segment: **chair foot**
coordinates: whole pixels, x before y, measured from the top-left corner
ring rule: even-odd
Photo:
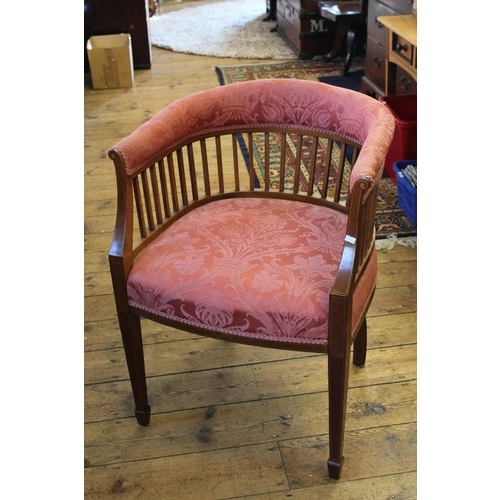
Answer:
[[[136,419],[139,424],[143,426],[147,426],[148,425],[150,421],[151,407],[148,405],[145,410],[139,410],[135,409],[134,412]]]
[[[343,457],[340,463],[339,463],[329,459],[327,463],[328,469],[329,477],[333,479],[339,479],[342,465],[343,461]]]

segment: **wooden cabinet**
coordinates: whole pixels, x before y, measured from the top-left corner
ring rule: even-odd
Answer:
[[[317,55],[327,54],[332,47],[334,36],[332,31],[334,27],[333,23],[321,17],[319,11],[317,0],[277,0],[277,31],[288,44],[297,54],[300,59],[309,59]]]
[[[151,69],[151,47],[149,33],[149,0],[84,0],[84,63],[85,71],[89,71],[89,65],[85,46],[88,39],[92,36],[125,33],[129,33],[131,37],[134,68],[139,69]]]
[[[327,55],[333,47],[334,43],[335,35],[338,24],[322,17],[320,14],[320,9],[318,5],[318,0],[277,0],[277,30],[283,38],[298,55],[299,59],[310,59],[318,55]],[[363,44],[358,44],[356,51],[356,55],[365,55],[365,49]],[[338,55],[346,55],[346,44],[344,39]]]
[[[386,94],[387,79],[386,70],[386,62],[388,55],[388,29],[377,19],[381,16],[390,16],[412,14],[413,0],[369,0],[368,4],[367,25],[367,43],[366,52],[365,75],[362,80],[362,92],[377,98]],[[392,81],[390,93],[398,95],[417,93],[417,82],[411,72],[404,68],[397,66],[390,74]]]
[[[377,20],[386,27],[388,32],[387,41],[387,56],[385,78],[385,92],[387,95],[392,94],[397,94],[416,93],[417,67],[417,29],[416,16],[410,14],[408,15],[386,16],[380,16]]]

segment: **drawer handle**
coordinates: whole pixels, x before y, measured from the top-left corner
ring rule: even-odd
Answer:
[[[377,68],[381,67],[384,61],[384,60],[377,56],[375,56],[374,59],[374,63]]]
[[[406,90],[408,90],[411,88],[412,84],[411,80],[410,80],[404,76],[403,75],[400,79],[401,86]]]
[[[408,47],[406,43],[402,45],[398,43],[396,44],[395,50],[398,52],[405,51],[405,53],[408,49]]]

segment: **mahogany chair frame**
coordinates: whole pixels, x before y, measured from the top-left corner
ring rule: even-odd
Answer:
[[[208,123],[166,140],[162,135],[170,117],[178,113],[172,105],[144,124],[139,129],[110,149],[109,156],[114,162],[117,182],[117,212],[115,230],[109,254],[109,260],[118,317],[135,404],[135,415],[138,423],[145,426],[149,423],[151,410],[148,400],[141,326],[142,317],[183,330],[220,339],[267,347],[325,353],[328,359],[329,421],[329,456],[327,464],[330,477],[339,479],[343,458],[343,447],[351,349],[355,366],[365,364],[367,341],[366,313],[374,293],[374,286],[363,306],[359,321],[353,325],[353,294],[363,278],[367,264],[375,255],[374,221],[377,201],[377,187],[383,168],[383,161],[391,140],[394,127],[392,115],[382,104],[367,96],[315,82],[262,80],[228,85],[199,93],[207,103],[217,102],[221,110],[240,99],[242,105],[254,94],[274,85],[276,89],[268,95],[283,107],[297,105],[286,100],[290,94],[286,88],[302,89],[307,97],[316,92],[327,95],[332,117],[338,104],[361,107],[357,113],[365,125],[364,138],[358,129],[350,130],[352,123],[344,123],[342,113],[332,120],[336,127],[323,128],[289,120],[260,120],[246,123],[244,117],[224,125]],[[318,205],[347,214],[347,225],[340,267],[329,297],[329,337],[322,343],[268,342],[261,338],[244,337],[238,338],[165,318],[130,306],[127,291],[127,278],[137,256],[186,213],[212,201],[233,198],[277,198]],[[280,138],[279,145],[291,137],[297,145],[297,163],[308,161],[310,181],[306,188],[300,185],[296,174],[291,190],[284,182],[284,151],[272,156],[270,146],[272,134]],[[320,143],[324,144],[323,153],[330,159],[333,150],[339,151],[339,161],[329,163],[336,170],[337,183],[330,185],[326,179],[318,189],[314,184],[319,176],[319,163],[315,159]],[[264,145],[262,163],[258,168],[253,146],[258,138]],[[315,152],[310,161],[301,157],[305,142]],[[248,166],[242,160],[241,140],[246,139]],[[342,199],[340,178],[348,188],[347,196]],[[271,182],[271,171],[280,173],[277,183]],[[261,184],[256,185],[257,168],[262,169]],[[275,163],[276,155],[281,160],[278,168]],[[357,172],[358,167],[371,173]],[[191,97],[187,96],[184,102],[189,104]],[[353,171],[358,177],[353,181]]]

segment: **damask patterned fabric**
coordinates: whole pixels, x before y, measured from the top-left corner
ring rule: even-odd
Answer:
[[[213,202],[196,209],[177,221],[136,259],[128,280],[129,305],[169,318],[216,331],[264,338],[275,337],[282,340],[300,342],[327,343],[327,317],[329,294],[340,261],[346,229],[346,216],[327,208],[286,200],[250,198],[236,198]]]
[[[323,345],[327,345],[329,294],[337,272],[344,245],[347,216],[328,208],[290,200],[262,198],[233,198],[211,202],[199,207],[178,219],[136,258],[128,278],[129,304],[136,308],[197,327],[225,334]],[[285,125],[337,134],[364,146],[351,172],[350,187],[360,178],[376,181],[381,174],[386,151],[391,143],[394,123],[391,112],[382,104],[363,94],[316,82],[287,79],[269,79],[238,83],[214,88],[182,98],[166,108],[115,146],[122,158],[126,174],[132,176],[191,138],[215,132],[240,131],[243,125],[281,128]],[[376,281],[376,252],[372,253],[362,278],[355,290],[352,303],[352,325],[354,330],[361,321]]]
[[[393,114],[383,104],[364,94],[318,82],[289,79],[264,79],[231,84],[210,89],[181,98],[160,112],[115,146],[123,156],[126,172],[131,174],[153,161],[153,156],[170,149],[190,136],[214,130],[238,130],[242,124],[267,125],[292,125],[318,130],[330,131],[364,145],[351,176],[351,187],[362,175],[374,180],[381,172],[381,166],[385,158],[385,152],[391,143],[394,126]]]

